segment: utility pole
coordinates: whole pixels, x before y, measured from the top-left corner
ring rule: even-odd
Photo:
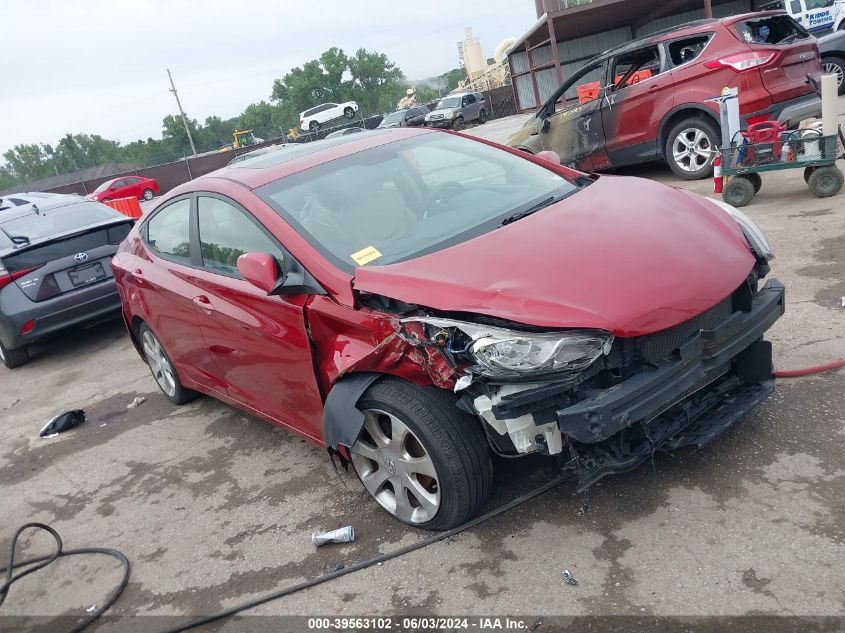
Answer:
[[[169,69],[166,70],[171,84],[171,88],[170,90],[173,94],[176,100],[179,111],[188,137],[194,157],[197,157],[197,153],[196,149],[188,124],[187,119],[183,110]]]

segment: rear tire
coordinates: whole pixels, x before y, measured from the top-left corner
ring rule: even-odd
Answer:
[[[346,107],[344,110],[344,115],[347,119],[351,119],[353,118],[355,113],[353,108],[351,107]]]
[[[830,197],[836,195],[842,188],[845,178],[842,171],[835,166],[831,165],[817,168],[810,176],[808,180],[808,185],[811,192],[817,197],[821,198]]]
[[[148,201],[153,199],[154,195],[153,191],[148,188],[143,191],[142,195],[143,199]]]
[[[743,177],[747,179],[753,184],[755,196],[759,192],[762,186],[762,179],[760,175],[755,172],[750,172],[752,173],[742,174]]]
[[[186,388],[182,384],[169,356],[153,332],[146,324],[142,324],[139,329],[139,338],[148,364],[155,380],[164,395],[172,402],[177,405],[186,404],[198,396],[197,392]]]
[[[724,201],[735,207],[739,207],[746,206],[752,199],[755,193],[754,186],[751,180],[742,175],[731,177],[725,186],[722,194]]]
[[[316,121],[311,121],[309,124],[309,130],[313,133],[319,130],[320,126],[318,122]]]
[[[484,505],[492,487],[493,467],[486,439],[478,421],[458,410],[450,393],[434,387],[425,388],[393,377],[387,377],[372,385],[359,401],[358,407],[367,417],[364,429],[350,452],[356,472],[371,496],[394,517],[410,525],[431,530],[447,530],[462,524],[478,513]],[[395,433],[403,433],[399,444],[394,443]]]
[[[28,349],[24,346],[19,348],[7,349],[0,341],[0,359],[8,369],[13,369],[25,364],[29,361]]]
[[[712,160],[715,156],[714,151],[719,142],[720,135],[715,125],[707,119],[700,117],[692,117],[675,124],[668,134],[664,150],[664,157],[671,170],[679,177],[686,180],[697,180],[709,177],[713,174]]]
[[[479,124],[483,124],[487,122],[487,115],[486,110],[482,109],[479,114]]]
[[[838,94],[840,95],[845,94],[845,59],[837,56],[829,56],[831,57],[826,57],[821,60],[822,67],[825,74],[833,74],[837,76],[838,86]]]
[[[804,177],[805,183],[809,183],[809,179],[812,174],[817,168],[813,166],[807,166],[804,170]]]

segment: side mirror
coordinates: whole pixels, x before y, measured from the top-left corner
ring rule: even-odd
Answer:
[[[240,256],[237,261],[237,269],[244,278],[253,285],[268,294],[279,294],[279,290],[284,282],[286,276],[275,258],[267,253],[250,252]]]
[[[550,162],[557,165],[561,165],[561,157],[556,152],[549,150],[545,150],[536,154],[537,158]]]

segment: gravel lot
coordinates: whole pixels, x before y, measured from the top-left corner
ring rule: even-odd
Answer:
[[[432,547],[257,608],[256,614],[422,614],[845,615],[845,369],[818,376],[780,381],[774,395],[704,451],[661,456],[628,475],[605,479],[593,488],[589,514],[577,516],[580,497],[565,485],[501,517]],[[71,333],[35,351],[33,362],[13,372],[0,370],[0,552],[5,552],[13,530],[27,520],[49,523],[61,533],[67,547],[105,546],[122,550],[134,564],[130,584],[111,612],[117,614],[201,615],[424,538],[425,533],[400,525],[375,505],[351,475],[338,482],[321,449],[207,397],[178,409],[163,398],[118,321]],[[820,201],[807,192],[800,169],[763,175],[763,190],[746,210],[765,230],[777,254],[772,274],[787,285],[787,312],[770,332],[777,368],[796,368],[845,357],[845,194]],[[3,614],[40,615],[80,612],[101,600],[119,578],[116,564],[93,558],[64,560],[14,586],[6,601]],[[529,459],[496,463],[496,486],[491,508],[549,478],[546,462]],[[36,437],[39,427],[57,411],[84,407],[89,422],[75,430],[47,440]],[[310,531],[352,524],[359,536],[353,544],[313,549]],[[709,194],[713,181],[677,182],[667,168],[652,165],[624,171]],[[475,127],[471,132],[502,141],[521,117]],[[48,540],[40,536],[25,545],[27,555],[46,551]],[[561,570],[571,570],[579,586],[564,585]],[[136,395],[147,399],[138,408],[126,409]],[[648,201],[625,201],[633,208]]]

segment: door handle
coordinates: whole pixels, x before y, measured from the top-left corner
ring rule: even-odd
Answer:
[[[662,86],[657,85],[653,85],[648,89],[647,93],[654,93],[662,89]]]
[[[192,302],[197,305],[208,311],[213,311],[214,309],[208,297],[204,295],[193,297]]]

